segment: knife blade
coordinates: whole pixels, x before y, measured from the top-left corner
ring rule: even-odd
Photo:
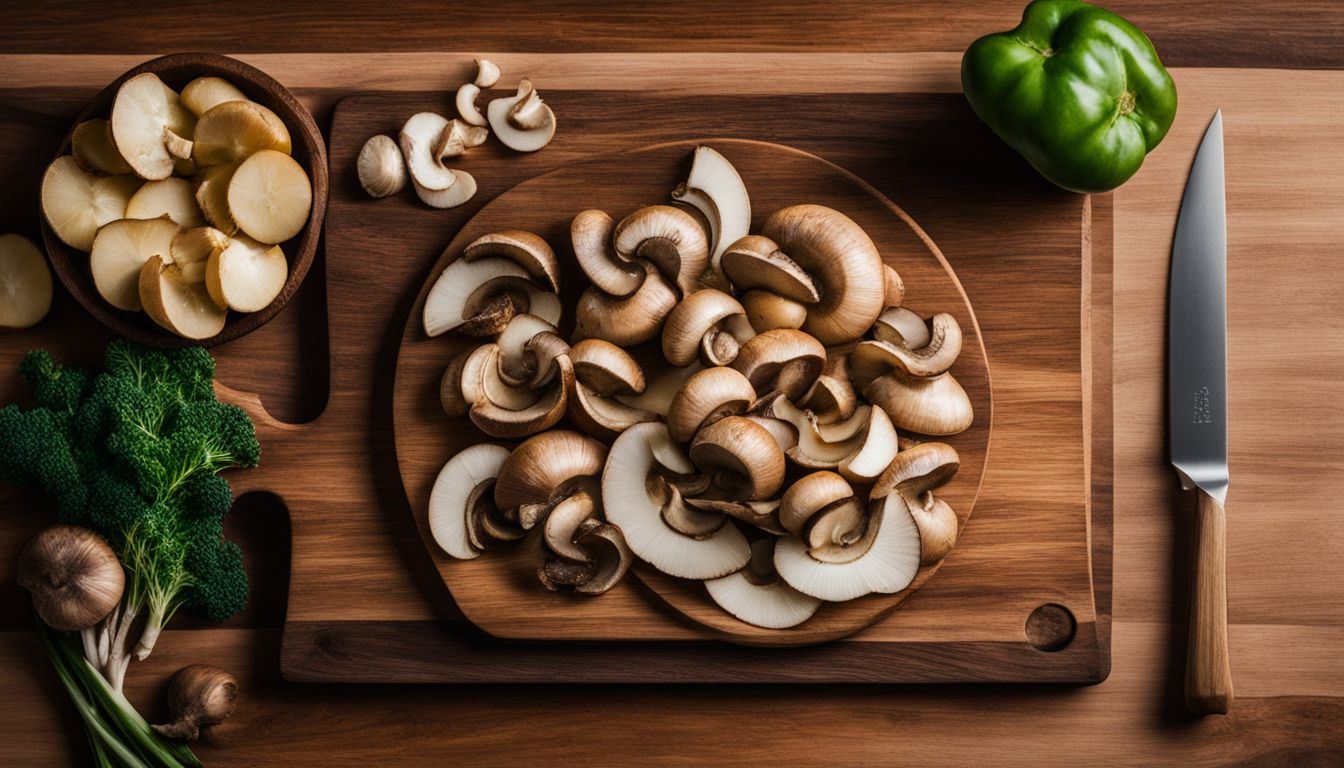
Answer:
[[[1193,163],[1180,208],[1172,250],[1168,315],[1168,413],[1171,460],[1185,490],[1196,490],[1195,547],[1185,694],[1188,708],[1199,713],[1227,713],[1233,697],[1226,623],[1225,533],[1225,503],[1229,482],[1227,434],[1226,212],[1222,117],[1219,109],[1206,130]]]

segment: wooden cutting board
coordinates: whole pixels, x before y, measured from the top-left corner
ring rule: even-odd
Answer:
[[[278,491],[291,511],[293,543],[290,595],[281,667],[294,680],[447,681],[758,681],[770,669],[769,679],[796,681],[1098,681],[1110,668],[1110,198],[1064,194],[1039,180],[977,122],[956,93],[717,97],[558,90],[546,94],[561,121],[557,140],[543,152],[520,157],[491,142],[468,158],[481,190],[471,205],[449,212],[426,209],[407,194],[376,202],[361,195],[354,172],[354,157],[368,135],[395,132],[408,115],[421,110],[451,111],[450,93],[356,94],[337,105],[331,133],[332,193],[325,241],[332,394],[322,417],[307,425],[284,425],[256,411],[269,461],[236,477],[236,487]],[[369,397],[370,361],[375,388],[387,386],[397,342],[418,288],[446,243],[475,209],[515,184],[570,162],[689,135],[771,139],[839,161],[906,209],[939,245],[955,268],[977,313],[994,376],[995,412],[988,467],[974,518],[938,576],[885,621],[845,641],[769,654],[700,640],[694,627],[665,610],[649,616],[660,640],[631,643],[524,643],[493,640],[464,621],[441,584],[416,579],[414,591],[380,589],[362,574],[389,570],[363,548],[358,534],[374,519],[400,533],[410,521],[405,501],[387,479],[396,473],[387,431],[391,403]],[[811,116],[821,114],[852,131],[833,137]],[[399,537],[402,558],[425,558],[424,547]],[[365,325],[390,313],[387,327]]]

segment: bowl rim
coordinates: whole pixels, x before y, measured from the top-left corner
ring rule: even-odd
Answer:
[[[157,325],[142,312],[130,312],[112,307],[96,292],[87,263],[87,254],[65,244],[52,230],[44,212],[38,217],[48,261],[63,285],[89,314],[116,334],[142,344],[164,348],[191,346],[213,347],[241,337],[263,326],[278,314],[298,290],[316,258],[329,195],[329,179],[326,140],[310,112],[290,90],[262,70],[237,59],[214,53],[174,53],[150,59],[124,72],[93,96],[75,119],[59,145],[53,159],[69,154],[74,127],[89,119],[106,116],[119,88],[130,78],[148,72],[160,75],[186,69],[191,77],[214,75],[223,77],[278,114],[290,130],[295,145],[302,146],[313,191],[309,216],[299,236],[287,242],[285,249],[291,268],[280,294],[266,307],[250,314],[231,313],[223,329],[214,336],[199,340],[183,338]],[[74,254],[83,254],[83,263]]]

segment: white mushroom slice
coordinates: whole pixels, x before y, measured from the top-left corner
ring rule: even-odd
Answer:
[[[930,328],[918,314],[904,307],[894,307],[886,310],[879,316],[872,329],[875,339],[900,345],[913,349],[918,349],[927,345],[931,337]]]
[[[575,339],[601,338],[619,346],[630,346],[648,341],[658,335],[665,319],[677,303],[677,293],[651,264],[645,264],[646,278],[635,293],[623,298],[614,297],[591,285],[581,294],[576,309]]]
[[[464,83],[457,90],[455,96],[455,107],[460,118],[469,124],[480,127],[488,126],[487,118],[481,114],[475,102],[481,91],[481,87],[473,83]]]
[[[540,285],[548,287],[552,292],[560,293],[559,264],[554,252],[546,241],[536,234],[521,230],[507,230],[484,235],[468,244],[463,250],[463,258],[469,262],[492,256],[497,256],[509,259],[520,265]]]
[[[500,77],[500,69],[498,65],[487,59],[479,58],[475,60],[478,70],[473,82],[477,86],[481,88],[489,88],[494,86],[498,81]]]
[[[471,125],[459,119],[452,119],[433,143],[430,154],[440,162],[445,158],[463,156],[469,148],[482,145],[488,137],[489,131],[485,128]]]
[[[658,420],[659,414],[626,405],[615,398],[599,395],[581,381],[575,384],[574,396],[570,400],[569,417],[578,427],[587,433],[608,441],[635,424]]]
[[[636,395],[618,395],[619,400],[629,406],[653,412],[663,416],[668,414],[673,399],[688,379],[699,371],[704,370],[698,362],[686,368],[669,368],[661,370],[649,381],[644,391]]]
[[[616,256],[611,244],[614,223],[610,216],[601,210],[589,209],[577,214],[571,224],[571,243],[578,264],[595,287],[615,297],[625,297],[634,293],[643,283],[646,273],[640,264],[622,259]]]
[[[613,235],[614,246],[617,256],[628,261],[640,259],[650,262],[669,280],[674,281],[683,296],[688,296],[697,289],[700,277],[708,266],[709,246],[703,229],[691,215],[682,209],[666,205],[652,205],[635,211],[616,225]]]
[[[201,227],[206,223],[194,195],[191,184],[186,178],[170,177],[157,181],[147,182],[128,200],[124,218],[139,219],[150,219],[165,216],[183,228]]]
[[[477,347],[466,355],[460,368],[458,386],[461,399],[469,406],[481,402],[491,402],[509,411],[521,411],[534,405],[541,396],[538,392],[526,386],[509,384],[500,376],[499,349],[497,344],[484,344]]]
[[[271,110],[257,103],[233,100],[221,103],[213,107],[202,115],[196,126],[192,156],[196,165],[201,168],[217,165],[236,164],[261,151],[272,151],[288,155],[292,150],[292,138],[283,121]]]
[[[673,199],[690,204],[698,209],[710,223],[710,267],[715,274],[721,275],[720,258],[728,245],[748,234],[751,218],[750,199],[745,185],[737,171],[723,155],[708,146],[700,146],[695,149],[689,177],[672,192]]]
[[[100,177],[84,171],[72,156],[61,156],[51,163],[44,174],[41,187],[41,207],[48,224],[60,240],[71,247],[86,252],[90,250],[98,229],[106,224],[124,218],[129,200],[142,183],[141,179],[132,175]]]
[[[99,229],[90,251],[90,268],[96,289],[107,302],[118,309],[137,311],[142,309],[139,287],[140,273],[145,263],[155,256],[171,255],[171,243],[179,230],[176,224],[166,218],[145,220],[123,219],[112,222]]]
[[[113,140],[119,152],[137,175],[150,180],[164,179],[173,174],[175,162],[181,157],[182,141],[186,142],[186,156],[190,157],[192,117],[180,104],[178,95],[163,84],[156,74],[145,72],[129,79],[119,87],[111,110],[110,127]],[[179,153],[170,152],[170,146]],[[186,135],[178,134],[185,129]]]
[[[220,307],[242,312],[255,312],[269,306],[282,292],[289,275],[289,265],[281,246],[261,243],[239,234],[227,242],[226,246],[211,254],[206,264],[205,281],[210,296]]]
[[[940,436],[957,434],[969,428],[974,419],[973,406],[966,392],[949,371],[931,378],[914,377],[898,369],[874,380],[863,389],[863,394],[872,404],[885,410],[898,430],[927,435]]]
[[[413,177],[411,181],[419,199],[428,206],[438,209],[449,209],[465,204],[474,196],[477,190],[476,182],[473,176],[464,170],[452,170],[455,180],[451,186],[443,190],[431,190],[421,186]]]
[[[927,378],[944,373],[954,364],[961,350],[963,338],[959,324],[951,314],[939,313],[929,319],[925,343],[918,347],[909,346],[896,331],[886,331],[890,341],[879,340],[859,342],[851,354],[854,379],[862,387],[891,370],[899,369],[912,376]],[[874,326],[875,330],[883,327],[880,322]]]
[[[17,234],[0,234],[0,328],[28,328],[40,322],[49,312],[53,291],[52,277],[44,256],[30,240]]]
[[[771,562],[767,574],[762,574],[755,564],[758,557],[755,553],[762,542],[770,546],[768,557],[773,558],[773,542],[769,539],[761,539],[753,545],[752,563],[745,568],[723,577],[706,581],[705,586],[712,599],[726,611],[743,622],[768,629],[785,629],[801,624],[814,615],[823,601],[797,591],[777,577]]]
[[[447,462],[438,475],[432,489],[428,507],[428,520],[432,536],[441,549],[456,559],[475,559],[481,551],[471,543],[469,517],[475,505],[489,499],[485,496],[510,454],[509,448],[492,444],[477,444],[460,451]]]
[[[838,471],[849,480],[856,483],[869,483],[876,479],[898,455],[898,435],[886,413],[880,408],[870,408],[870,418],[861,445],[838,463]]]
[[[501,142],[510,148],[520,152],[531,152],[539,150],[548,144],[554,136],[556,128],[556,118],[549,106],[543,103],[530,81],[523,79],[519,84],[517,93],[513,96],[494,99],[487,105],[487,116],[490,126]]]
[[[621,434],[612,445],[602,477],[603,506],[608,520],[619,528],[634,554],[665,573],[676,577],[701,580],[721,577],[739,569],[750,560],[751,551],[746,539],[735,525],[724,525],[713,535],[700,539],[684,535],[669,527],[662,517],[662,506],[650,491],[648,478],[660,465],[674,472],[689,474],[693,468],[671,439],[664,424],[649,422],[634,425]]]
[[[239,228],[249,236],[263,243],[282,243],[298,235],[307,224],[312,204],[312,186],[305,170],[288,154],[272,150],[262,150],[252,154],[241,163],[230,179],[227,192],[228,207],[232,218]]]
[[[193,180],[195,199],[205,218],[210,224],[227,235],[232,235],[239,229],[228,208],[228,186],[237,168],[237,164],[211,166],[196,174]]]
[[[577,379],[598,395],[608,396],[643,393],[647,386],[641,366],[623,349],[603,339],[587,339],[577,343],[571,348],[570,355],[575,368]]]
[[[248,101],[247,96],[240,90],[225,79],[212,76],[203,76],[190,81],[183,89],[180,96],[182,104],[198,118],[216,105],[230,101]]]
[[[792,424],[781,419],[762,416],[747,413],[746,417],[766,429],[775,439],[781,450],[786,453],[798,444],[798,430]]]
[[[849,354],[832,354],[828,356],[825,367],[812,388],[802,400],[803,405],[816,414],[818,423],[826,424],[851,418],[858,405],[858,399],[852,383],[849,371]]]
[[[180,267],[169,259],[156,254],[146,261],[141,270],[138,282],[139,298],[145,312],[161,327],[183,338],[198,340],[213,337],[223,330],[226,322],[226,312],[211,299],[203,282],[189,283],[180,276]]]
[[[420,112],[410,117],[403,126],[399,135],[399,143],[411,176],[419,187],[429,191],[443,191],[453,186],[457,180],[454,170],[444,166],[434,150],[440,137],[449,130],[449,120],[433,112]]]
[[[105,119],[93,119],[79,123],[71,134],[71,153],[82,169],[92,173],[111,175],[128,174],[134,172],[117,150],[112,140],[109,121]]]
[[[871,421],[872,406],[866,404],[858,407],[849,419],[825,425],[819,424],[808,411],[804,419],[793,422],[799,433],[798,445],[788,452],[788,457],[801,466],[816,469],[835,469],[845,460],[863,448],[866,429]]]
[[[510,259],[493,258],[470,261],[460,258],[447,266],[437,279],[426,299],[423,317],[423,322],[426,334],[431,337],[456,329],[477,314],[490,294],[505,289],[507,281],[528,281],[528,272]]]
[[[855,599],[871,593],[894,594],[909,586],[918,572],[921,556],[919,531],[901,494],[892,494],[874,505],[881,505],[869,513],[867,529],[872,534],[863,555],[844,563],[823,562],[813,557],[802,539],[792,536],[780,539],[776,546],[774,557],[775,568],[786,583],[801,592],[822,600],[838,602]]]

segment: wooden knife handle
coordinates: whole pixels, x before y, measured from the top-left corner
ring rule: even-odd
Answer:
[[[1227,611],[1225,565],[1225,512],[1222,504],[1201,489],[1198,496],[1195,526],[1195,556],[1192,593],[1190,600],[1189,637],[1185,694],[1187,705],[1192,712],[1203,714],[1224,714],[1229,711],[1233,698],[1233,692],[1227,634]]]

